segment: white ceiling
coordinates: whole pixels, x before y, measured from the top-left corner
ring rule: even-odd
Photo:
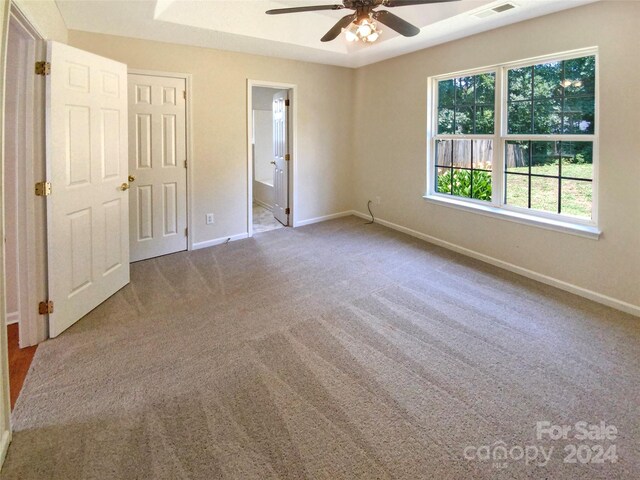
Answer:
[[[348,43],[342,34],[335,41],[323,43],[319,40],[336,22],[352,10],[310,12],[271,16],[264,13],[268,9],[295,6],[342,3],[330,0],[82,0],[56,0],[68,29],[132,37],[270,56],[350,67],[358,67],[516,22],[593,2],[598,0],[464,0],[439,4],[389,8],[390,11],[421,28],[421,32],[416,37],[404,38],[381,24],[382,36],[374,44]],[[508,2],[518,8],[480,19],[473,14]]]

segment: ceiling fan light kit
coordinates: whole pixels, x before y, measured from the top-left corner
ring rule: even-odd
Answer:
[[[346,40],[350,42],[359,41],[367,43],[375,42],[379,37],[382,31],[378,29],[376,22],[369,17],[350,24],[344,31]]]
[[[316,11],[349,9],[355,12],[351,14],[344,16],[322,37],[321,42],[333,41],[344,30],[347,41],[362,41],[366,43],[374,42],[379,38],[381,31],[377,29],[377,21],[406,37],[414,36],[421,32],[419,28],[386,10],[374,10],[379,7],[388,7],[386,8],[447,2],[456,0],[344,0],[342,4],[296,7],[268,10],[265,14],[272,15]]]

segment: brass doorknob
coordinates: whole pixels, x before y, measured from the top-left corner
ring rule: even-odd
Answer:
[[[122,183],[120,187],[120,190],[125,191],[129,189],[130,187],[131,186],[127,183]]]
[[[128,176],[128,181],[131,183],[135,181],[135,176],[131,175]]]

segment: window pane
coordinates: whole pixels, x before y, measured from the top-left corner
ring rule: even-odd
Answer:
[[[508,70],[508,101],[525,100],[531,100],[531,93],[532,67],[525,67]]]
[[[452,159],[451,150],[452,146],[450,140],[436,140],[436,160],[435,162],[436,166],[451,166]]]
[[[472,198],[485,201],[491,201],[492,189],[491,176],[491,172],[473,170],[472,173],[473,179],[472,194]]]
[[[569,96],[582,95],[586,95],[593,96],[595,91],[595,56],[590,56],[568,60],[564,62],[564,75],[567,85],[565,88],[565,95]]]
[[[494,130],[494,105],[491,106],[480,106],[476,107],[476,113],[475,118],[476,126],[475,134],[492,134]]]
[[[465,77],[460,77],[455,79],[456,91],[456,104],[461,105],[473,105],[475,102],[475,84],[473,76],[469,76]]]
[[[582,98],[566,98],[564,102],[564,133],[571,134],[594,134],[594,123],[595,101],[593,97],[584,97]]]
[[[558,199],[559,179],[538,177],[531,177],[531,208],[537,210],[545,211],[553,213],[558,213]]]
[[[560,147],[560,142],[531,142],[532,146],[531,169],[532,174],[557,176],[559,175]]]
[[[553,99],[555,100],[539,100],[534,102],[534,134],[557,134],[562,133],[562,101]]]
[[[585,179],[593,179],[593,146],[592,142],[562,142],[562,176]]]
[[[478,169],[483,170],[492,170],[493,150],[493,140],[473,140],[473,166],[474,170]]]
[[[438,140],[436,143],[436,166],[451,166],[452,162],[454,167],[471,168],[471,140]]]
[[[592,214],[592,182],[573,180],[562,180],[561,191],[561,214],[570,215],[586,218],[591,218]]]
[[[471,194],[471,171],[465,170],[453,169],[453,195],[457,196],[466,197],[470,198]]]
[[[549,98],[561,96],[563,92],[562,77],[562,62],[556,62],[546,63],[535,65],[534,68],[534,80],[533,85],[535,98]]]
[[[436,171],[437,178],[436,185],[436,190],[438,193],[451,194],[451,181],[452,177],[451,174],[451,170],[447,168],[437,168]]]
[[[530,141],[506,141],[505,162],[505,170],[510,171],[529,174],[529,155]]]
[[[494,105],[495,93],[495,74],[491,73],[481,74],[476,76],[476,104],[483,104]]]
[[[458,167],[471,168],[471,140],[451,140],[453,151],[453,166]]]
[[[449,167],[453,161],[453,167],[471,168],[471,140],[436,140],[436,165],[440,167]]]
[[[438,111],[438,133],[443,134],[454,134],[454,112],[453,108],[440,108]]]
[[[456,107],[455,114],[455,123],[456,121],[455,132],[457,134],[473,134],[474,111],[473,107],[463,106],[461,107]]]
[[[493,140],[473,140],[473,169],[472,173],[473,179],[472,194],[472,198],[485,201],[491,201],[492,197],[492,177],[493,149]]]
[[[441,107],[447,106],[452,108],[454,104],[454,94],[455,90],[454,85],[454,80],[452,79],[450,80],[444,80],[438,82],[438,106]]]
[[[531,134],[533,129],[532,126],[532,101],[524,101],[522,102],[518,102],[510,103],[508,107],[508,133],[513,134]]]
[[[492,166],[493,152],[493,140],[469,140],[461,139],[459,140],[436,140],[436,165],[446,167],[453,166],[459,168],[472,168],[472,152],[473,154],[473,169],[491,170]]]
[[[525,208],[528,208],[528,195],[529,177],[525,175],[517,175],[506,173],[505,190],[505,203],[509,205]]]

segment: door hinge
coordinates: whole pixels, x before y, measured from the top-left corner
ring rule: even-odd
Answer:
[[[286,161],[290,161],[290,154],[285,154],[284,156],[284,160]]]
[[[185,228],[185,236],[188,236],[188,228],[189,227]]]
[[[35,74],[37,75],[41,75],[45,76],[50,74],[51,69],[51,65],[49,62],[43,61],[39,61],[35,63]]]
[[[187,97],[187,93],[186,90],[183,90],[183,97],[186,101]]]
[[[39,182],[35,184],[35,195],[38,196],[47,196],[51,195],[51,183],[46,181],[42,182]]]
[[[184,160],[184,168],[187,168],[187,160]]]
[[[52,314],[54,311],[54,302],[52,301],[44,301],[39,303],[38,307],[38,311],[40,315]]]
[[[290,214],[290,208],[287,207],[285,210],[285,214],[288,215]]]
[[[286,107],[290,106],[290,101],[289,99],[285,99],[285,105]]]

